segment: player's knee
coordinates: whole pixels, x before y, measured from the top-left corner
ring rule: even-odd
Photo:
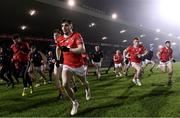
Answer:
[[[67,82],[63,82],[62,85],[63,88],[67,89],[68,87],[68,83]]]
[[[168,74],[171,75],[173,74],[173,70],[169,70]]]

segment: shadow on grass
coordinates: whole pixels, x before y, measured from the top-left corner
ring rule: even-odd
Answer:
[[[148,94],[146,94],[140,97],[140,102],[142,106],[142,108],[146,110],[147,112],[147,116],[145,117],[160,117],[159,114],[160,109],[164,106],[165,106],[168,100],[168,96],[174,93],[175,92],[171,91],[170,92],[171,86],[163,87],[164,86],[159,86],[155,88]]]
[[[99,106],[94,106],[90,107],[76,115],[78,116],[82,116],[91,115],[92,112],[97,112],[97,114],[106,113],[106,109],[108,111],[107,107],[108,108],[112,108],[112,109],[117,107],[121,107],[127,104],[127,105],[132,104],[135,102],[141,102],[139,103],[143,106],[141,107],[147,111],[147,116],[154,116],[158,117],[159,110],[165,105],[166,105],[168,98],[166,97],[174,93],[175,92],[171,91],[170,92],[171,86],[165,87],[159,86],[153,89],[150,93],[140,96],[130,96],[131,92],[130,93],[131,89],[134,85],[130,85],[121,95],[114,98],[113,100],[106,102],[103,104]],[[114,114],[114,116],[118,116],[116,115]],[[112,115],[113,117],[113,114]]]
[[[100,106],[96,106],[90,107],[83,111],[78,113],[77,116],[86,116],[87,112],[89,114],[91,114],[89,113],[97,110],[97,113],[98,111],[100,115],[100,110],[104,109],[109,108],[119,107],[125,104],[125,102],[129,97],[131,88],[135,85],[131,85],[119,96],[114,98],[113,101],[109,101]],[[108,97],[110,97],[109,95]]]

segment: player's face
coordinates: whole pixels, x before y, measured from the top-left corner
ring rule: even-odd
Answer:
[[[22,42],[21,38],[18,38],[17,41],[18,43]]]
[[[99,46],[95,46],[95,51],[99,51]]]
[[[139,44],[139,40],[134,40],[133,43],[134,46],[138,46]]]
[[[165,44],[167,48],[168,47],[171,47],[171,43],[169,42]]]
[[[118,50],[117,49],[116,54],[120,54],[120,51]]]
[[[69,24],[65,22],[66,23],[62,23],[61,28],[62,26],[62,30],[64,34],[69,34],[71,32],[72,28],[73,27]]]
[[[13,39],[13,43],[16,43],[14,44],[18,43],[18,39]]]

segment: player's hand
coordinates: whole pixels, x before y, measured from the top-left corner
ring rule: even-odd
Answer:
[[[60,64],[60,60],[56,60],[56,67],[59,68]]]
[[[177,61],[174,59],[171,61],[174,63]]]
[[[143,56],[141,54],[137,54],[137,57],[140,58]]]
[[[61,51],[65,52],[69,52],[70,50],[71,49],[65,46],[62,46],[60,47]]]

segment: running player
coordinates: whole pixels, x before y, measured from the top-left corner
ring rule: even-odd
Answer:
[[[149,64],[153,64],[152,65],[150,69],[150,72],[153,72],[153,68],[155,67],[155,63],[152,59],[154,54],[153,49],[154,49],[152,44],[151,46],[150,44],[150,48],[147,54],[147,55],[144,56],[144,60],[142,65],[143,67],[143,71]]]
[[[62,37],[62,33],[59,29],[55,29],[53,33],[54,41],[56,45],[56,61],[54,67],[53,73],[55,82],[56,89],[58,90],[58,99],[63,99],[64,95],[64,90],[62,86],[62,84],[60,80],[62,74],[63,62],[64,58],[63,60],[63,54],[61,54],[61,51],[59,46],[58,45],[58,40],[57,40],[61,35]]]
[[[166,72],[168,72],[168,85],[171,85],[172,83],[173,68],[173,62],[175,62],[175,60],[173,58],[173,51],[171,47],[171,42],[169,41],[165,41],[165,46],[160,49],[157,53],[157,56],[160,61],[160,67],[161,71]]]
[[[121,53],[120,50],[117,50],[113,57],[115,70],[116,70],[116,77],[121,77],[122,75],[121,70],[122,72],[122,64],[123,58]]]
[[[13,44],[11,45],[11,49],[13,53],[13,57],[12,60],[15,65],[16,63],[16,65],[19,69],[21,71],[20,73],[22,73],[23,81],[24,88],[23,89],[22,96],[25,96],[26,94],[27,88],[28,90],[28,85],[26,84],[29,84],[30,90],[31,95],[33,93],[32,82],[27,71],[28,71],[29,62],[28,55],[30,49],[29,48],[29,44],[26,42],[22,41],[22,40],[19,35],[15,34],[17,35],[13,35]],[[17,76],[17,77],[19,76],[19,72]]]
[[[139,44],[140,37],[139,39],[139,37],[135,37],[134,39],[133,37],[133,44],[134,45],[130,46],[124,50],[123,55],[123,57],[124,55],[125,57],[128,52],[130,56],[130,61],[132,66],[135,70],[136,71],[134,75],[133,80],[132,79],[133,83],[134,83],[139,86],[141,86],[140,77],[142,69],[142,68],[141,64],[142,60],[141,58],[147,54],[147,50],[143,47],[145,46]]]
[[[48,66],[49,75],[49,79],[48,83],[51,84],[52,82],[52,76],[54,68],[55,61],[55,57],[53,55],[52,51],[49,51],[47,56]]]
[[[0,78],[1,78],[5,81],[6,81],[8,88],[11,84],[13,89],[14,87],[14,82],[11,76],[11,64],[10,66],[11,62],[11,61],[7,55],[2,47],[0,47]]]
[[[123,69],[125,76],[128,76],[128,72],[130,67],[131,67],[130,57],[129,53],[127,53],[124,58],[123,60],[124,68]]]
[[[100,79],[101,75],[100,70],[102,63],[103,59],[103,55],[102,51],[101,51],[99,46],[95,46],[95,51],[92,55],[92,63],[96,69],[97,79]]]
[[[66,92],[70,99],[72,103],[72,106],[71,115],[75,115],[76,114],[78,110],[79,104],[75,96],[74,92],[69,85],[69,83],[72,79],[73,74],[79,77],[85,89],[86,96],[86,100],[90,100],[90,90],[88,82],[86,79],[85,72],[83,66],[83,62],[82,53],[85,53],[85,48],[83,40],[80,34],[76,32],[73,32],[73,28],[72,21],[65,19],[63,19],[61,25],[64,35],[59,37],[57,43],[58,41],[58,45],[63,53],[64,59],[62,74],[62,84],[66,91]],[[60,54],[61,52],[60,51],[56,54]],[[60,55],[59,56],[56,57],[60,57]]]
[[[43,59],[40,52],[39,52],[35,46],[32,46],[31,49],[29,56],[30,55],[31,68],[33,69],[30,71],[29,72],[29,76],[34,79],[36,83],[35,87],[41,86],[39,85],[41,84],[37,82],[40,81],[36,79],[36,73],[38,73],[42,78],[44,82],[45,85],[46,81],[46,78],[44,73],[42,69],[41,68],[41,67],[43,63]]]

